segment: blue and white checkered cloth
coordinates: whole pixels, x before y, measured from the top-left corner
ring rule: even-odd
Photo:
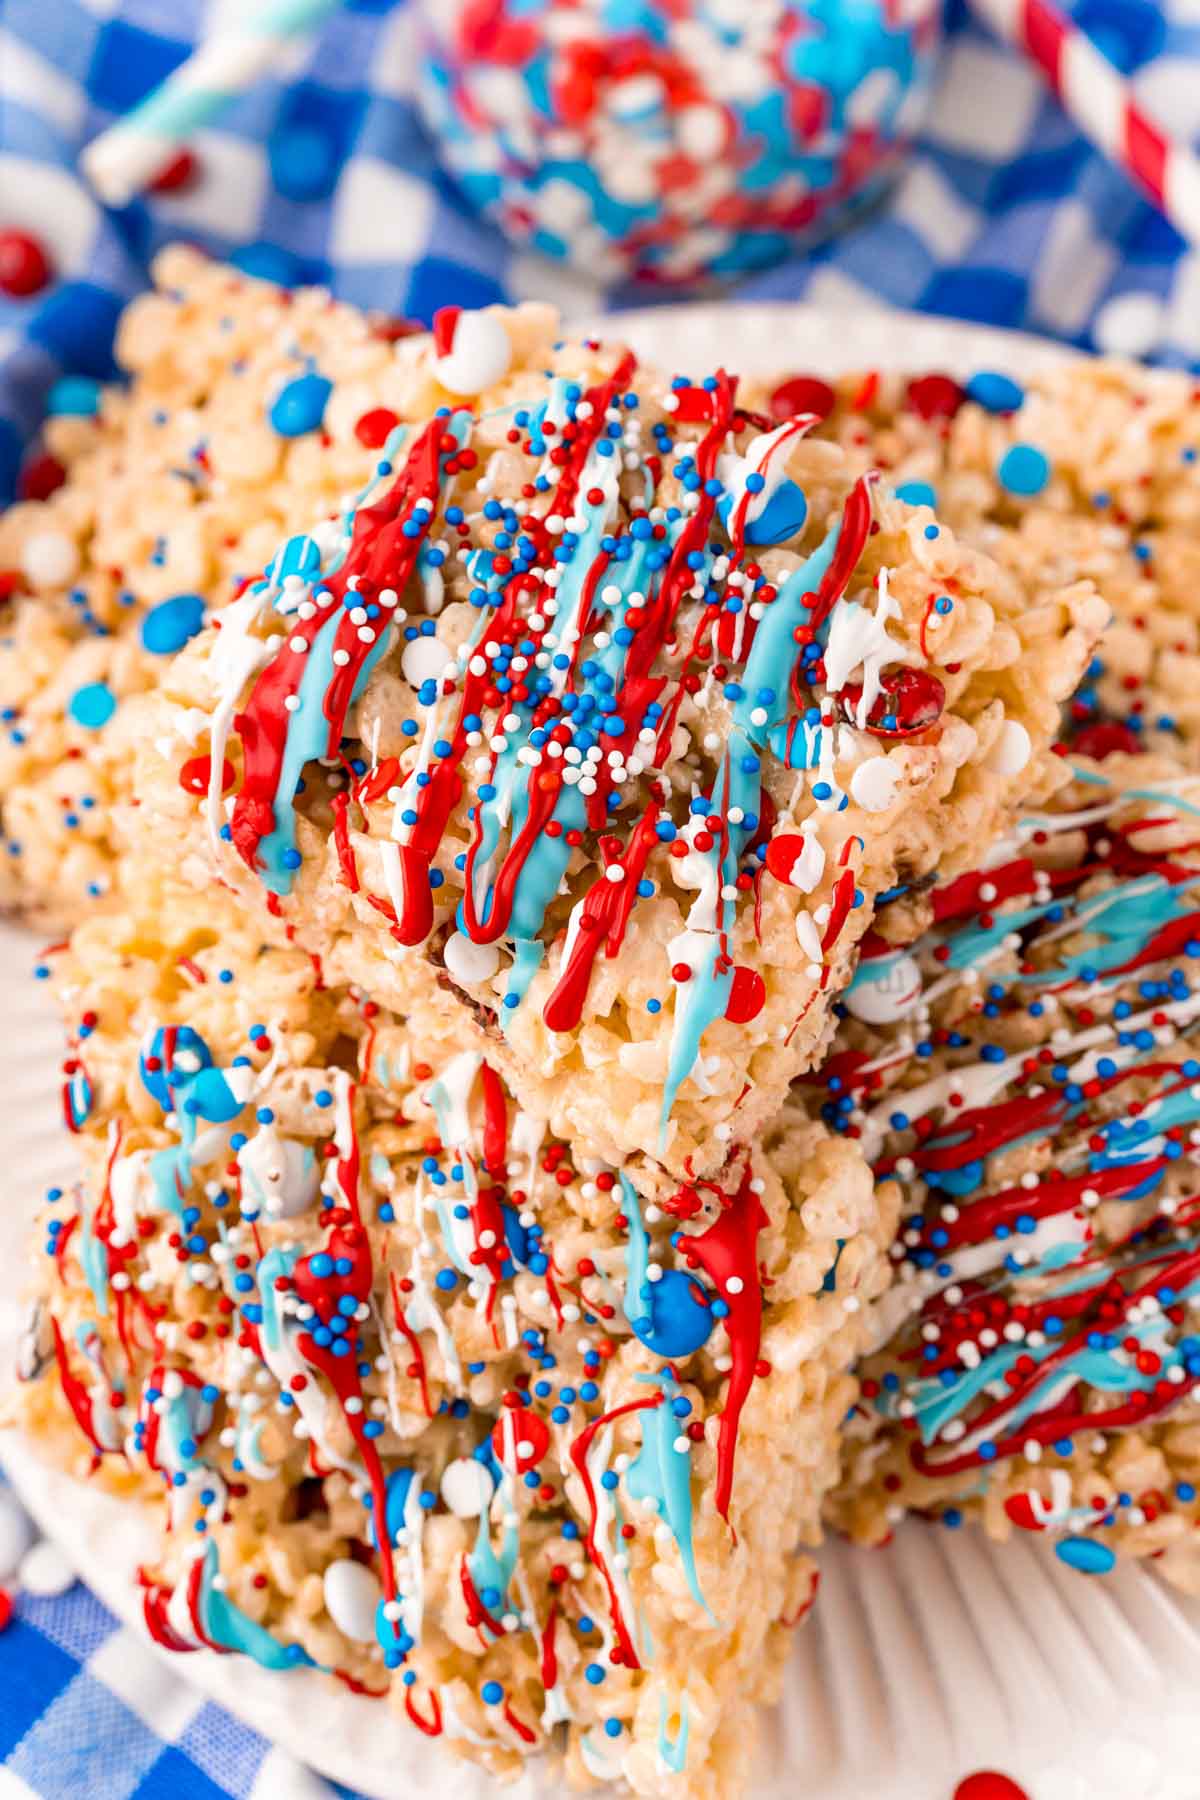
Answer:
[[[0,1800],[193,1800],[361,1800],[348,1789],[319,1779],[204,1696],[147,1638],[125,1627],[79,1582],[54,1599],[19,1595],[11,1621],[0,1633]]]
[[[149,259],[161,244],[184,236],[254,272],[291,282],[324,282],[345,299],[428,321],[437,306],[546,295],[581,314],[645,298],[632,291],[602,293],[512,247],[463,208],[422,136],[412,102],[412,20],[402,0],[350,0],[309,50],[195,136],[205,181],[113,212],[100,208],[74,169],[79,149],[183,61],[213,8],[199,0],[4,0],[0,7],[0,228],[26,229],[46,243],[64,280],[29,301],[0,300],[0,495],[11,489],[53,381],[64,372],[112,378],[111,340],[120,306],[145,283]],[[1080,138],[1032,69],[971,26],[954,6],[944,76],[922,144],[885,207],[851,235],[745,282],[740,294],[842,304],[870,293],[898,306],[1044,333],[1090,348],[1113,300],[1145,295],[1161,362],[1200,367],[1200,257]],[[313,1788],[259,1737],[200,1696],[78,1586],[55,1601],[24,1598],[0,1641],[0,1797],[103,1800],[298,1800]],[[1075,0],[1074,15],[1137,80],[1139,93],[1179,132],[1200,137],[1200,2],[1192,0]],[[337,145],[336,181],[323,199],[286,200],[273,187],[271,150],[280,130],[311,123]]]
[[[112,332],[120,306],[144,283],[149,258],[162,243],[183,236],[252,270],[291,281],[328,283],[340,297],[428,321],[438,305],[546,295],[581,313],[645,298],[631,291],[601,293],[511,246],[467,211],[437,166],[411,103],[414,57],[411,9],[401,0],[349,0],[307,51],[195,136],[206,179],[194,188],[114,210],[101,209],[75,171],[79,148],[158,83],[187,55],[217,0],[5,0],[0,7],[0,227],[26,228],[46,241],[65,280],[44,295],[0,303],[0,495],[9,490],[54,378],[65,371],[110,378]],[[1047,333],[1087,347],[1107,303],[1130,292],[1150,296],[1157,304],[1157,360],[1189,366],[1200,362],[1200,259],[1114,169],[1078,136],[1033,70],[965,21],[961,0],[953,0],[944,79],[919,152],[883,210],[853,234],[745,282],[742,295],[805,298],[842,305],[868,291],[897,306]],[[1195,0],[1074,0],[1076,18],[1137,81],[1139,94],[1183,134],[1200,134],[1200,7]],[[336,181],[325,198],[286,200],[273,188],[271,150],[281,130],[312,124],[337,147]]]

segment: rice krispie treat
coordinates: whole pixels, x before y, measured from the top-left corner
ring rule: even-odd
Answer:
[[[119,850],[111,835],[111,803],[130,762],[127,699],[154,685],[169,657],[269,559],[283,536],[339,514],[377,467],[381,447],[399,421],[426,414],[449,390],[430,386],[428,357],[416,372],[404,340],[412,329],[332,301],[325,290],[282,290],[180,247],[155,259],[154,290],[132,302],[121,319],[116,355],[131,379],[127,388],[68,382],[44,433],[59,487],[0,516],[0,909],[27,911],[43,923],[67,923],[108,896]],[[552,334],[551,309],[529,305],[506,313],[505,333],[516,358]]]
[[[579,1160],[515,1105],[477,1051],[421,1042],[364,996],[331,990],[303,951],[263,945],[229,901],[150,890],[134,912],[93,917],[52,962],[73,1026],[64,1100],[85,1164],[78,1188],[46,1197],[23,1358],[22,1421],[81,1471],[162,1511],[161,1547],[144,1574],[146,1624],[166,1647],[234,1650],[278,1671],[309,1662],[402,1709],[419,1728],[507,1776],[537,1751],[561,1753],[569,1780],[624,1779],[637,1794],[719,1796],[745,1792],[756,1704],[775,1697],[791,1628],[811,1604],[816,1574],[797,1546],[817,1538],[869,1305],[886,1283],[889,1228],[860,1155],[795,1108],[737,1160],[726,1187],[696,1182],[649,1207],[619,1168]]]
[[[895,1284],[878,1312],[882,1344],[862,1365],[862,1401],[849,1428],[845,1479],[830,1511],[839,1526],[876,1542],[909,1507],[957,1524],[967,1514],[1000,1538],[1016,1527],[1054,1533],[1062,1560],[1089,1572],[1111,1568],[1117,1552],[1154,1557],[1179,1584],[1200,1592],[1200,1241],[1195,1190],[1200,1141],[1200,777],[1148,753],[1073,764],[1072,784],[972,874],[900,909],[929,926],[912,947],[875,940],[849,992],[837,1053],[822,1074],[829,1118],[862,1144],[882,1184],[903,1192]]]
[[[822,414],[822,427],[860,468],[877,467],[899,494],[934,505],[942,522],[1015,572],[1032,596],[1082,578],[1093,579],[1115,613],[1088,680],[1072,703],[1073,727],[1086,753],[1150,744],[1196,764],[1200,728],[1200,387],[1187,375],[1080,356],[1021,381],[984,369],[962,384],[941,373],[864,371],[829,382],[805,375],[762,386],[754,401],[779,418],[799,408]]]
[[[207,882],[214,875],[265,903],[336,971],[403,1012],[452,1001],[525,1106],[565,1139],[635,1169],[644,1187],[711,1175],[780,1108],[792,1076],[818,1058],[828,1034],[828,1000],[848,979],[878,893],[969,860],[1024,790],[1049,791],[1059,774],[1047,747],[1107,610],[1086,581],[1031,602],[1017,582],[941,528],[931,511],[891,499],[794,418],[772,429],[740,411],[731,377],[668,381],[612,345],[546,345],[542,367],[517,366],[477,410],[448,406],[386,448],[374,485],[343,522],[288,539],[260,579],[180,654],[137,719],[141,747],[129,827]],[[436,344],[413,342],[413,359],[436,357]]]

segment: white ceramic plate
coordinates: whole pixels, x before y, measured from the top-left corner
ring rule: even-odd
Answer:
[[[1142,1567],[1128,1567],[1100,1580],[1073,1573],[1028,1538],[1001,1550],[974,1535],[912,1523],[886,1552],[867,1553],[834,1543],[822,1553],[822,1597],[811,1622],[798,1635],[782,1704],[769,1723],[753,1800],[948,1800],[958,1779],[983,1767],[1007,1771],[1036,1800],[1200,1800],[1200,1602],[1185,1602]],[[731,304],[626,314],[617,326],[643,355],[685,372],[724,364],[748,375],[781,368],[814,373],[872,364],[965,375],[985,365],[1020,375],[1062,357],[1060,349],[1029,337],[871,310],[824,313],[803,306]],[[316,1769],[382,1800],[436,1791],[442,1800],[489,1800],[499,1789],[372,1703],[346,1694],[309,1672],[270,1676],[249,1661],[203,1653],[173,1660],[173,1667],[246,1722]],[[8,927],[0,930],[0,1135],[8,1177],[7,1207],[0,1209],[0,1357],[8,1368],[18,1323],[28,1204],[46,1185],[72,1177],[72,1158],[58,1113],[59,1030],[31,974],[36,941]],[[134,1511],[47,1468],[24,1439],[7,1432],[0,1453],[27,1506],[102,1599],[129,1624],[140,1619],[132,1574],[147,1542],[145,1521]],[[533,1772],[508,1794],[519,1800],[548,1795],[548,1785]]]

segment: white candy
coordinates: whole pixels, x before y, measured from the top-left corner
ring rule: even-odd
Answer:
[[[492,1478],[486,1467],[473,1457],[461,1457],[448,1464],[441,1478],[441,1496],[453,1514],[461,1518],[478,1517],[490,1502],[494,1486]]]
[[[499,952],[495,944],[477,944],[468,935],[456,930],[447,940],[443,952],[446,969],[456,981],[467,984],[482,982],[495,973],[499,963]]]
[[[452,393],[459,395],[475,395],[496,384],[508,373],[512,359],[512,345],[502,321],[495,314],[484,312],[463,312],[456,323],[452,347],[448,354],[437,359],[434,372],[439,383]]]
[[[895,799],[900,777],[887,755],[867,759],[855,769],[850,780],[850,793],[855,802],[867,812],[881,812],[887,809]]]
[[[920,998],[922,987],[920,967],[911,955],[901,954],[887,960],[878,980],[871,978],[869,964],[863,966],[856,981],[842,996],[843,1002],[853,1016],[863,1021],[875,1024],[892,1022],[905,1016]]]
[[[75,1571],[61,1550],[48,1539],[34,1544],[21,1559],[17,1573],[19,1583],[26,1592],[39,1598],[52,1598],[64,1593],[73,1586],[77,1578]]]
[[[1032,747],[1028,731],[1019,721],[1006,720],[1002,726],[997,738],[986,759],[986,766],[992,772],[1005,776],[1014,775],[1026,767],[1031,757]]]
[[[272,1127],[263,1127],[237,1152],[237,1161],[244,1180],[244,1190],[252,1201],[260,1205],[271,1219],[291,1219],[307,1211],[315,1201],[320,1185],[320,1169],[311,1150],[294,1140],[282,1138]]]
[[[451,650],[435,636],[422,635],[407,644],[401,656],[401,666],[404,676],[415,689],[426,680],[437,678],[451,659]]]
[[[341,1559],[329,1565],[325,1571],[323,1583],[325,1607],[332,1621],[345,1636],[357,1642],[368,1643],[374,1642],[376,1609],[382,1597],[382,1589],[376,1576],[369,1568],[350,1559]]]
[[[79,567],[79,555],[75,544],[68,536],[56,530],[47,530],[33,534],[24,544],[21,554],[21,565],[24,575],[35,588],[55,588],[67,585],[75,578]]]

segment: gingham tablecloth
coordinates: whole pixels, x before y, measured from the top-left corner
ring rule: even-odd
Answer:
[[[411,102],[412,20],[402,0],[351,0],[308,50],[193,140],[206,177],[196,188],[106,213],[74,172],[78,149],[182,61],[214,6],[178,0],[0,0],[0,228],[28,229],[47,243],[64,280],[28,302],[0,301],[0,495],[11,490],[52,381],[65,372],[112,377],[111,338],[119,308],[145,281],[148,259],[161,244],[183,236],[256,272],[291,281],[322,282],[349,300],[428,321],[438,305],[548,296],[578,314],[645,300],[633,290],[605,294],[513,248],[464,210],[424,141]],[[853,234],[744,283],[741,296],[798,297],[838,305],[873,294],[896,305],[1054,335],[1087,348],[1106,343],[1123,298],[1140,294],[1157,361],[1200,366],[1200,257],[1076,133],[1033,72],[953,10],[943,77],[923,143],[885,207]],[[21,1597],[0,1641],[0,1800],[19,1795],[61,1800],[306,1800],[332,1791],[190,1688],[78,1585],[56,1599]],[[1074,15],[1137,80],[1139,91],[1179,131],[1200,136],[1200,0],[1076,0]],[[273,193],[268,148],[274,129],[309,122],[336,140],[341,172],[329,199],[300,204]]]
[[[162,1661],[145,1639],[125,1630],[83,1585],[78,1583],[56,1599],[19,1598],[14,1616],[0,1635],[0,1795],[6,1800],[185,1800],[326,1800],[351,1791],[323,1782],[207,1699]]]
[[[64,370],[111,377],[110,337],[119,307],[144,281],[148,259],[160,244],[182,235],[263,274],[327,283],[343,298],[428,321],[438,305],[534,296],[555,298],[579,314],[645,298],[631,291],[603,293],[514,248],[468,213],[436,166],[411,105],[413,22],[406,0],[349,0],[311,47],[194,138],[207,178],[194,189],[106,213],[74,172],[78,149],[181,62],[204,23],[236,0],[0,0],[0,225],[27,228],[46,239],[66,280],[44,296],[0,303],[0,494],[10,487],[52,380]],[[746,282],[741,293],[839,304],[872,293],[899,306],[1047,333],[1089,347],[1113,300],[1136,293],[1157,301],[1155,357],[1178,365],[1200,363],[1200,259],[1113,168],[1081,141],[1033,70],[964,21],[961,0],[953,0],[943,81],[919,152],[883,210],[855,233]],[[1137,80],[1139,93],[1175,128],[1200,135],[1200,0],[1074,0],[1075,15]],[[313,123],[338,146],[341,174],[330,198],[301,204],[273,193],[268,149],[273,130]]]

